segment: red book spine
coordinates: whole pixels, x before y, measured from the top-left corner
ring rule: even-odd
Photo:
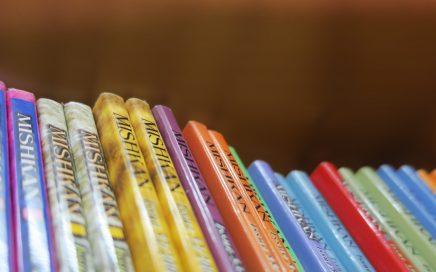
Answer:
[[[314,185],[321,193],[347,229],[377,271],[414,271],[415,269],[411,262],[405,256],[392,240],[388,240],[375,221],[363,208],[353,195],[345,186],[342,178],[333,164],[326,162],[322,162],[315,170],[310,177]]]

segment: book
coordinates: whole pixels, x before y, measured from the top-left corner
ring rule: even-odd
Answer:
[[[300,201],[296,196],[293,190],[289,188],[285,188],[283,185],[286,181],[285,177],[279,173],[275,173],[275,179],[277,182],[276,188],[279,193],[286,204],[298,220],[301,227],[308,237],[310,239],[317,241],[318,247],[322,249],[322,254],[326,255],[322,257],[325,259],[328,258],[330,263],[334,266],[333,271],[347,271],[339,260],[337,254],[333,250],[330,244],[328,244],[325,238],[318,228],[315,224],[312,218],[307,215],[307,212]],[[320,249],[315,249],[318,251]]]
[[[427,264],[427,270],[431,270],[432,267],[436,267],[436,243],[431,236],[416,220],[411,214],[392,193],[390,193],[387,187],[373,169],[369,167],[361,167],[356,174],[356,185],[363,188],[362,192],[366,195],[370,196],[368,199],[373,202],[375,207],[379,210],[381,215],[387,218],[388,227],[393,229],[393,234],[401,236],[397,244],[403,243],[404,247],[403,251],[410,260],[417,266],[415,262],[411,259],[417,257],[426,261],[419,264]],[[424,265],[421,269],[418,267],[418,270],[424,270]]]
[[[230,145],[230,150],[234,158],[238,164],[242,172],[245,176],[250,184],[251,188],[257,197],[265,212],[278,235],[280,240],[282,240],[284,244],[286,249],[294,261],[296,265],[297,269],[303,271],[303,268],[294,251],[287,240],[283,234],[283,232],[278,224],[272,215],[272,214],[265,201],[257,188],[244,164],[235,149]]]
[[[47,188],[47,194],[50,206],[52,226],[57,253],[57,263],[60,271],[94,271],[92,255],[87,233],[85,217],[83,216],[82,201],[74,170],[74,161],[68,135],[66,122],[64,114],[63,105],[50,99],[41,98],[36,101],[44,162],[45,177]]]
[[[395,170],[392,166],[388,165],[382,165],[377,171],[378,174],[389,188],[401,202],[430,234],[435,241],[436,237],[436,217],[432,216],[425,208],[421,202],[417,199],[415,195],[411,193],[409,189],[405,186],[404,182],[400,179]]]
[[[143,100],[134,98],[130,98],[125,103],[135,133],[153,183],[172,234],[173,240],[177,247],[183,265],[187,271],[218,271],[214,261],[188,199],[182,186],[177,173],[155,121],[148,103]]]
[[[300,203],[308,217],[312,219],[313,223],[322,235],[327,243],[335,253],[339,261],[347,271],[375,271],[372,266],[336,215],[319,192],[314,187],[306,173],[301,171],[291,171],[288,175],[286,179],[280,179],[278,180],[288,193],[291,190]]]
[[[314,229],[309,225],[306,219],[294,202],[290,201],[289,197],[284,189],[279,183],[270,166],[265,161],[256,160],[248,167],[248,171],[260,193],[268,206],[273,216],[283,231],[286,238],[295,251],[296,254],[304,269],[308,271],[341,271],[337,264],[326,251],[323,244],[319,242],[319,238],[315,233]]]
[[[431,179],[431,184],[432,184],[431,186],[432,190],[436,195],[436,169],[432,170],[430,173],[429,171],[429,175]]]
[[[7,122],[6,92],[6,87],[4,83],[0,81],[0,141],[2,145],[0,149],[0,271],[11,271],[13,266],[13,233],[11,199],[10,189],[11,187],[10,181],[9,166],[8,141]]]
[[[277,262],[272,256],[267,246],[265,245],[264,238],[257,225],[251,219],[254,213],[247,206],[238,188],[234,186],[235,181],[218,150],[210,137],[206,126],[198,122],[193,121],[189,121],[183,131],[185,137],[209,189],[214,199],[220,199],[216,203],[220,212],[240,254],[245,267],[249,271],[275,271],[278,269]]]
[[[243,172],[235,158],[231,152],[227,143],[222,134],[216,131],[209,130],[210,137],[220,153],[224,162],[230,170],[236,183],[234,184],[239,187],[241,194],[245,201],[251,208],[257,224],[264,233],[265,241],[270,244],[271,251],[275,254],[275,256],[283,270],[290,271],[298,270],[295,261],[290,255],[279,235],[277,230],[272,223],[267,212],[265,210],[253,189],[247,177]]]
[[[382,232],[375,219],[365,210],[363,206],[346,186],[343,178],[333,164],[327,162],[323,162],[310,174],[310,179],[319,192],[320,192],[366,256],[377,271],[410,271],[411,264],[407,263],[406,259],[397,245]]]
[[[35,98],[32,93],[16,89],[9,89],[6,94],[8,113],[8,137],[9,145],[13,220],[15,229],[14,234],[15,255],[14,270],[23,271],[56,271],[56,261],[49,211],[49,205],[47,199],[40,140],[37,114],[35,104]]]
[[[174,245],[172,241],[170,232],[154,186],[151,179],[128,114],[122,98],[114,94],[108,93],[102,93],[97,100],[93,109],[95,119],[108,169],[111,186],[116,196],[121,218],[136,271],[178,271],[182,270],[181,264]]]
[[[83,212],[86,218],[87,224],[88,236],[92,247],[94,264],[97,271],[134,271],[133,264],[129,248],[125,237],[124,230],[115,196],[110,184],[106,163],[91,108],[81,103],[74,102],[70,102],[64,105],[63,109],[65,113],[72,153],[74,160],[76,179],[81,192]]]
[[[414,168],[408,165],[405,165],[400,167],[397,171],[398,176],[402,180],[404,184],[408,189],[415,197],[425,208],[433,217],[436,217],[436,199],[435,195],[431,192],[430,188],[427,187],[419,177],[416,172]]]
[[[405,234],[401,232],[395,220],[390,217],[388,211],[381,210],[377,200],[366,187],[362,186],[363,181],[364,182],[370,183],[363,178],[354,174],[350,169],[342,168],[339,171],[344,178],[347,188],[353,192],[354,196],[358,199],[362,206],[374,219],[376,223],[388,239],[393,241],[407,260],[405,261],[412,263],[413,267],[409,270],[420,271],[428,271],[428,265],[422,257],[421,253],[415,248],[408,250],[414,245],[405,236]]]
[[[221,271],[245,271],[241,259],[222,217],[198,167],[196,162],[171,109],[164,106],[159,105],[152,108],[152,111],[157,125],[159,129],[178,175],[192,206],[194,211],[218,268]]]
[[[416,171],[418,175],[421,179],[428,187],[433,192],[431,193],[436,194],[436,183],[433,177],[427,171],[423,169],[420,169]]]

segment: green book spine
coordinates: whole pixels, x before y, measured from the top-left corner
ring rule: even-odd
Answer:
[[[339,170],[340,174],[344,177],[344,181],[348,189],[354,193],[357,198],[363,205],[367,212],[372,215],[377,222],[378,226],[389,236],[389,239],[394,241],[407,258],[411,261],[418,271],[431,271],[429,265],[423,257],[417,253],[410,242],[398,228],[394,221],[388,216],[386,212],[381,209],[376,200],[366,188],[362,184],[361,180],[348,168],[340,168]]]
[[[361,184],[366,188],[368,193],[375,199],[379,208],[386,213],[387,216],[393,221],[400,231],[412,245],[415,250],[414,251],[423,257],[431,267],[436,268],[436,244],[434,240],[432,240],[431,235],[420,226],[410,213],[397,199],[388,189],[382,180],[381,180],[373,169],[369,167],[362,167],[356,174],[357,177]]]

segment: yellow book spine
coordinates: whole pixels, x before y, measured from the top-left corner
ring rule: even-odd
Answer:
[[[111,185],[115,192],[120,211],[120,216],[126,231],[126,237],[131,251],[134,264],[137,271],[181,271],[182,268],[174,246],[153,184],[151,180],[128,115],[122,98],[116,95],[108,93],[104,93],[99,96],[93,110],[108,168]]]
[[[129,113],[135,133],[137,134],[139,144],[146,161],[147,166],[154,184],[161,204],[173,235],[173,238],[178,248],[180,256],[183,261],[184,268],[188,271],[217,271],[216,265],[214,261],[188,199],[182,186],[176,171],[158,128],[149,106],[145,101],[137,99],[129,99],[126,103],[126,107]]]

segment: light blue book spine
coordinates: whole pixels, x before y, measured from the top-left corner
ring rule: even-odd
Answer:
[[[291,171],[285,180],[283,179],[279,180],[288,193],[293,193],[297,199],[301,204],[305,214],[312,219],[313,223],[329,246],[334,252],[338,260],[344,267],[348,271],[375,271],[372,266],[331,208],[322,196],[312,184],[306,173],[299,171]]]
[[[306,222],[300,226],[311,229],[311,235],[313,235],[317,241],[322,247],[328,256],[336,265],[336,271],[347,271],[340,261],[337,255],[332,248],[327,242],[324,236],[314,222],[307,212],[302,203],[296,196],[296,192],[289,187],[284,186],[287,182],[285,178],[280,174],[275,174],[278,184],[277,188],[282,197],[289,206],[294,208],[291,209],[297,209],[300,216],[301,216],[300,221]]]
[[[398,176],[393,167],[389,165],[382,165],[377,172],[382,179],[388,187],[412,214],[431,235],[432,239],[436,239],[436,218],[430,214],[415,196],[409,190]]]

